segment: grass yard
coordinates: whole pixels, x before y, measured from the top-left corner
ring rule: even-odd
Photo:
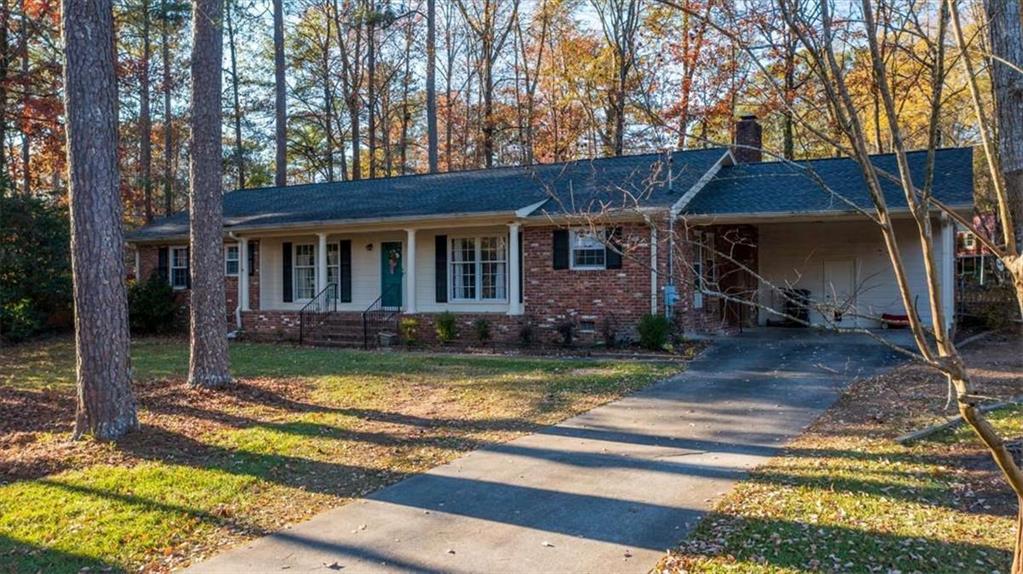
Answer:
[[[921,366],[908,365],[876,378],[858,383],[782,455],[752,473],[701,522],[691,537],[659,563],[657,571],[695,573],[918,572],[955,574],[1009,572],[1017,502],[971,431],[961,428],[908,447],[898,445],[893,438],[946,417],[946,383]],[[986,396],[1014,397],[1023,394],[1023,357],[1020,339],[980,343],[965,356]],[[994,421],[1007,437],[1023,436],[1023,409],[1010,409],[991,414]]]
[[[69,440],[74,410],[74,355],[71,340],[63,339],[0,350],[0,572],[76,572],[87,567],[93,570],[167,571],[257,535],[268,533],[492,442],[504,441],[604,403],[677,371],[680,365],[664,363],[378,353],[240,343],[231,345],[232,370],[241,383],[226,392],[190,390],[183,385],[188,360],[187,343],[180,340],[141,340],[132,347],[142,430],[115,444]]]

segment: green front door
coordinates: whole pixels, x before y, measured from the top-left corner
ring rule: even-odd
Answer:
[[[382,307],[400,307],[402,303],[402,276],[403,272],[402,257],[402,242],[382,242],[381,247],[381,279]]]

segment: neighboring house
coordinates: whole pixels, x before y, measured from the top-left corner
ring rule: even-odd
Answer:
[[[667,314],[685,331],[730,331],[745,325],[766,324],[786,303],[780,289],[797,289],[814,304],[810,322],[877,327],[881,314],[904,314],[880,232],[859,209],[872,210],[860,170],[851,159],[826,159],[789,163],[760,161],[760,126],[753,117],[744,117],[736,127],[738,146],[531,166],[233,191],[224,195],[225,269],[230,319],[246,337],[295,339],[300,329],[313,341],[361,342],[364,311],[372,318],[391,311],[418,317],[427,338],[438,312],[457,313],[465,336],[471,336],[470,323],[480,317],[490,320],[495,340],[514,341],[528,323],[540,338],[556,338],[557,326],[571,321],[581,335],[599,339],[607,328],[629,334],[644,314]],[[138,276],[160,273],[177,289],[188,290],[187,214],[179,214],[145,226],[128,236],[137,253]],[[965,214],[972,212],[972,150],[947,148],[936,153],[935,196]],[[928,316],[923,263],[901,189],[886,180],[884,186],[913,291],[923,315]],[[955,240],[953,224],[934,213],[934,243],[950,321],[953,304]],[[925,152],[908,156],[916,181],[923,181]],[[881,154],[873,161],[896,174],[895,157]],[[823,190],[822,182],[845,199]]]
[[[956,237],[956,260],[957,276],[965,284],[982,287],[993,281],[1000,284],[1004,274],[1004,268],[996,256],[979,241],[974,232],[963,226],[957,226]],[[972,219],[973,228],[984,233],[987,238],[997,238],[1001,233],[996,216],[992,213],[975,214]]]

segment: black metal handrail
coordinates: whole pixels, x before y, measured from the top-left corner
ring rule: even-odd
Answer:
[[[396,289],[399,293],[402,286],[399,282],[398,284],[390,285],[387,289],[382,289],[381,295],[375,300],[362,312],[363,338],[364,348],[368,349],[369,345],[368,320],[371,313],[379,313],[384,314],[383,321],[388,321],[399,313],[402,309],[401,305],[393,306],[384,305],[383,303],[385,296],[394,293]]]
[[[300,323],[300,330],[299,343],[302,344],[304,340],[305,322],[305,317],[307,313],[321,313],[333,311],[337,312],[338,296],[336,283],[329,283],[300,309],[299,315]]]

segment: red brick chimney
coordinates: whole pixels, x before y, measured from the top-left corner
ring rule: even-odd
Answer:
[[[762,128],[755,115],[745,115],[740,117],[735,126],[735,132],[732,153],[738,163],[752,163],[762,161]]]

